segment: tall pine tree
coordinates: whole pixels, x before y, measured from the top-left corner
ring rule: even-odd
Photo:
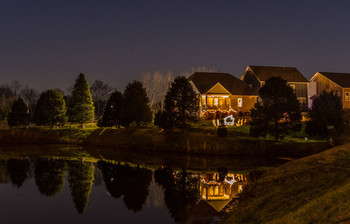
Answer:
[[[139,127],[142,123],[147,123],[152,121],[152,113],[149,104],[149,99],[147,95],[146,91],[142,83],[138,81],[133,82],[128,84],[124,92],[124,94],[121,115],[121,124],[126,127],[130,127],[130,124],[134,122]]]
[[[73,89],[72,95],[69,101],[68,111],[67,112],[69,117],[69,121],[75,123],[79,123],[83,129],[85,123],[91,121],[94,119],[94,108],[90,91],[89,85],[85,76],[83,73],[80,73],[75,82]]]

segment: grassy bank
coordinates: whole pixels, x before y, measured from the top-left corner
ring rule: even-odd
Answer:
[[[350,205],[349,201],[350,189],[350,144],[339,146],[315,155],[289,162],[279,167],[264,174],[262,178],[248,187],[242,196],[241,201],[236,211],[228,218],[223,222],[228,223],[293,223],[349,223],[350,219]]]
[[[92,127],[83,129],[71,127],[71,128],[56,129],[42,128],[14,129],[0,130],[0,144],[73,144],[89,146],[97,146],[116,147],[127,150],[140,151],[176,152],[198,154],[244,155],[253,156],[270,156],[293,157],[300,157],[320,152],[330,147],[327,142],[305,141],[292,141],[288,140],[280,142],[276,142],[272,140],[256,139],[250,137],[244,134],[245,128],[241,133],[236,129],[230,129],[227,137],[223,138],[216,135],[215,129],[207,129],[194,130],[183,132],[177,132],[167,133],[158,128],[136,128],[124,129],[96,128]]]

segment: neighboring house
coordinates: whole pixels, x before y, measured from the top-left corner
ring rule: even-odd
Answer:
[[[324,91],[330,92],[331,91],[335,92],[337,95],[341,97],[341,100],[343,104],[343,108],[346,109],[350,109],[350,73],[343,73],[321,72],[317,72],[310,80],[310,90],[309,95],[311,100],[312,100],[317,96],[321,94]],[[312,107],[312,103],[308,106]]]
[[[294,89],[297,97],[301,105],[301,109],[305,111],[307,110],[308,88],[309,83],[307,79],[294,67],[283,67],[261,66],[247,66],[247,67],[241,79],[242,80],[248,83],[250,87],[257,91],[263,86],[268,79],[275,76],[276,77],[280,76],[282,79],[286,80],[289,85]]]
[[[198,94],[200,110],[199,111],[199,115],[202,117],[204,113],[214,113],[218,111],[224,112],[249,113],[251,108],[253,108],[255,103],[257,102],[257,92],[248,86],[248,84],[230,74],[226,73],[198,72],[196,72],[188,78],[189,82],[193,85],[194,91]]]

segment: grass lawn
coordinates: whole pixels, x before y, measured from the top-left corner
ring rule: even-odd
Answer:
[[[306,223],[348,223],[350,220],[350,203],[349,199],[350,191],[350,144],[339,146],[315,155],[289,162],[273,170],[266,172],[261,179],[247,187],[241,198],[241,202],[236,211],[223,222],[226,223],[289,223],[293,224]]]

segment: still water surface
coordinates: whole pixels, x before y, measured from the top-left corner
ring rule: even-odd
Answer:
[[[104,223],[108,222],[125,223],[196,223],[200,221],[215,219],[230,201],[236,197],[238,193],[243,191],[244,185],[255,180],[261,166],[276,166],[279,162],[263,159],[255,159],[228,157],[205,157],[168,154],[154,154],[130,153],[113,149],[65,147],[59,146],[22,146],[20,147],[0,147],[0,196],[2,200],[0,211],[2,223]]]

